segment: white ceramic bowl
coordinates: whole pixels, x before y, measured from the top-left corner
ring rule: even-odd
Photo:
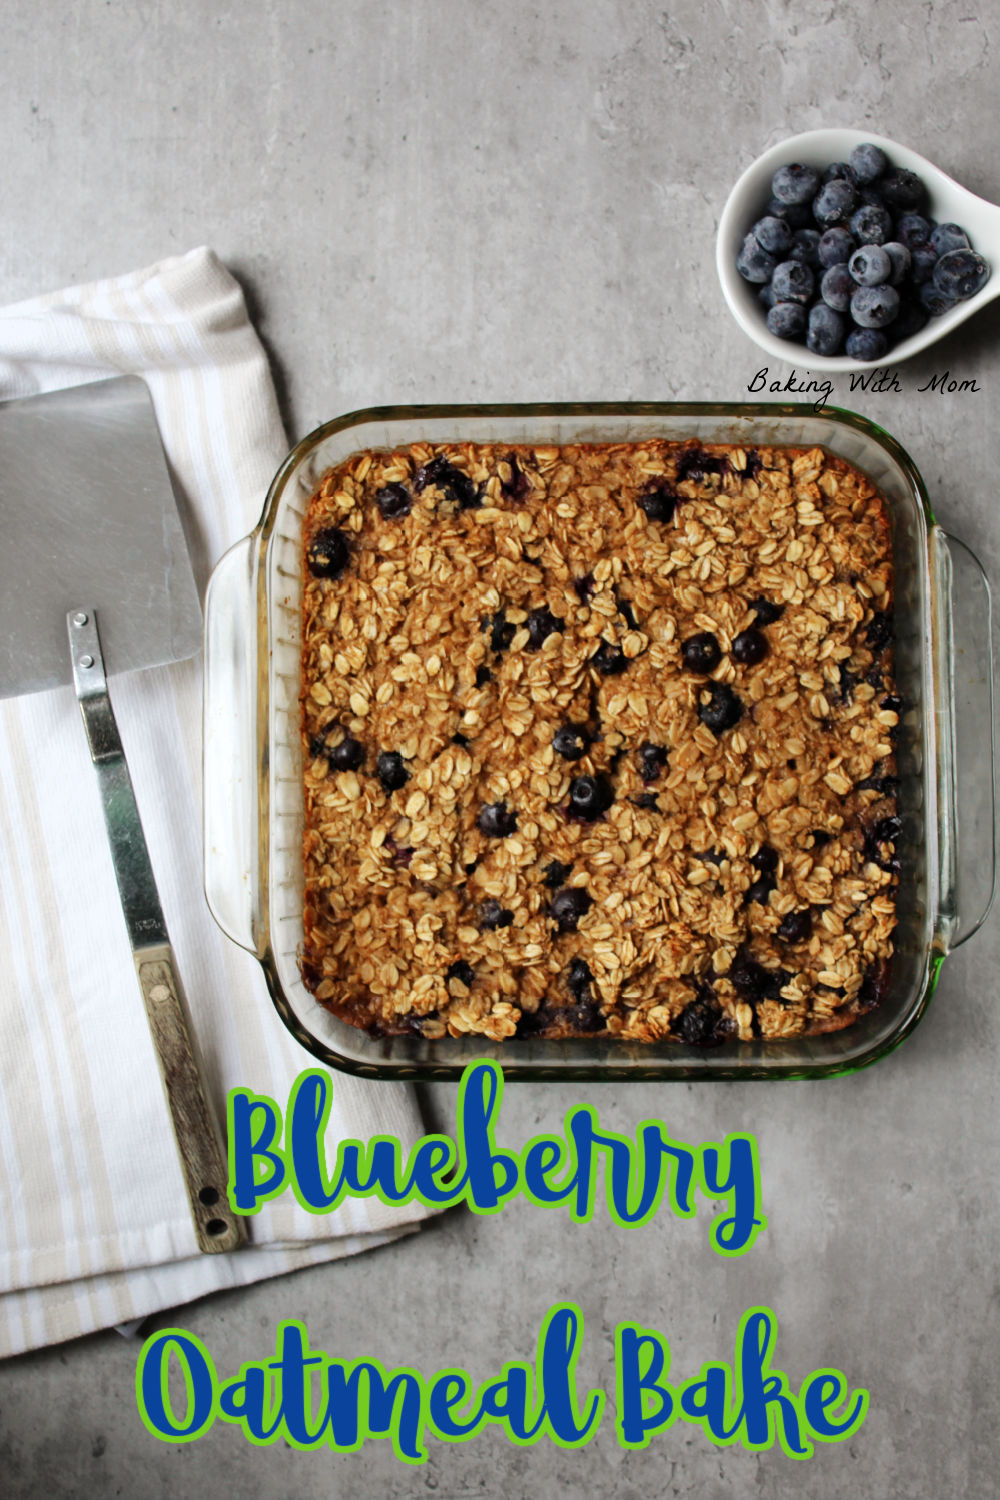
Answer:
[[[816,370],[841,371],[899,363],[938,341],[1000,293],[1000,208],[968,191],[919,154],[887,138],[850,129],[823,129],[792,136],[765,152],[744,172],[730,193],[721,217],[716,244],[716,265],[725,298],[739,325],[769,356]],[[919,333],[891,348],[884,358],[866,364],[844,355],[826,357],[811,353],[803,343],[775,338],[766,327],[766,315],[758,299],[758,287],[745,281],[735,267],[742,241],[769,201],[771,176],[780,165],[799,162],[822,169],[831,163],[846,160],[854,147],[863,142],[872,142],[885,152],[893,167],[909,169],[922,178],[928,193],[927,214],[939,222],[956,222],[966,230],[975,249],[990,264],[991,277],[976,295],[930,321]]]

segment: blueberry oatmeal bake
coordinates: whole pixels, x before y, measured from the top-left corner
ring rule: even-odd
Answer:
[[[568,1038],[582,1036],[702,1044],[837,1031],[880,1002],[891,961],[898,867],[895,742],[901,704],[893,683],[891,545],[885,502],[865,475],[823,450],[648,442],[545,447],[454,443],[357,454],[322,477],[304,522],[302,718],[305,796],[303,981],[340,1018],[377,1034]]]

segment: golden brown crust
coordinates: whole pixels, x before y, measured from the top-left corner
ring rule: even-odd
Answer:
[[[335,529],[347,545],[342,572],[318,579],[305,564],[302,694],[305,798],[305,981],[320,1001],[352,1024],[428,1037],[603,1034],[633,1040],[781,1037],[839,1029],[880,998],[895,919],[895,805],[890,542],[885,503],[865,476],[825,452],[653,442],[555,448],[454,444],[357,455],[323,477],[305,519],[306,554]],[[562,930],[553,917],[552,861],[571,868],[564,882],[591,897],[574,930]],[[602,778],[614,801],[591,822],[569,814],[572,778]],[[682,642],[709,631],[723,654],[711,676],[695,675],[682,661]],[[553,749],[553,733],[564,724],[586,726],[586,754],[572,762]],[[407,784],[387,793],[375,771],[380,751],[402,755]],[[501,803],[517,827],[492,838],[477,823],[484,805]],[[758,629],[768,648],[759,662],[734,660],[733,639]],[[727,688],[743,712],[731,727],[709,728],[711,691],[725,715]],[[331,769],[329,754],[347,735],[359,741],[357,769]],[[648,742],[665,752],[658,775],[644,781],[640,747]],[[791,914],[807,912],[812,932],[795,938]],[[752,600],[784,608],[766,624]]]

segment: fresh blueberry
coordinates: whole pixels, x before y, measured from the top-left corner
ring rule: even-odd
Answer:
[[[919,210],[925,198],[925,188],[920,178],[911,171],[896,168],[887,172],[879,180],[879,188],[886,204],[897,211],[912,212]]]
[[[901,297],[899,313],[891,326],[891,333],[894,343],[913,336],[924,328],[929,320],[928,312],[919,303],[905,297]]]
[[[734,726],[743,715],[743,705],[740,699],[727,684],[713,682],[708,685],[709,699],[708,703],[699,703],[698,717],[711,731],[717,735]]]
[[[778,168],[772,178],[771,188],[773,196],[783,203],[789,205],[808,204],[816,193],[820,183],[819,174],[815,168],[801,163],[793,163]]]
[[[639,763],[640,775],[644,783],[648,784],[657,781],[669,762],[667,748],[645,741],[639,748]]]
[[[482,931],[491,931],[501,929],[512,925],[514,918],[513,911],[503,908],[498,900],[491,898],[482,903],[479,910],[479,924]]]
[[[589,743],[589,736],[586,727],[568,722],[556,730],[552,740],[553,750],[563,758],[570,761],[577,761],[586,753]]]
[[[771,255],[782,258],[790,251],[793,241],[793,232],[784,220],[773,216],[765,216],[754,224],[751,231],[762,249]]]
[[[769,282],[777,263],[776,259],[762,248],[751,232],[745,238],[736,262],[737,271],[747,281],[757,284]]]
[[[805,332],[805,308],[799,302],[775,302],[768,314],[767,322],[769,332],[774,333],[775,339],[801,339]]]
[[[903,282],[909,273],[911,265],[911,252],[906,245],[898,241],[888,241],[881,248],[884,254],[888,256],[890,264],[889,284],[898,288]]]
[[[807,908],[789,913],[782,920],[777,930],[777,935],[782,941],[792,944],[804,942],[810,938],[812,930],[812,919],[810,910]]]
[[[638,496],[638,504],[650,521],[665,523],[672,519],[678,500],[677,495],[666,485],[657,485]]]
[[[602,640],[598,649],[590,659],[591,663],[602,675],[609,676],[619,675],[625,671],[628,665],[628,659],[619,646]]]
[[[580,887],[566,887],[557,891],[551,903],[550,913],[562,932],[576,931],[579,921],[587,912],[593,904],[592,898],[586,890]]]
[[[445,976],[446,981],[456,980],[466,988],[471,988],[474,980],[474,971],[469,963],[464,960],[458,960],[450,965],[446,971]]]
[[[885,153],[872,143],[861,143],[850,152],[848,163],[854,181],[859,185],[863,186],[873,183],[887,168],[889,164]]]
[[[821,180],[823,184],[836,179],[852,180],[851,170],[847,162],[835,162],[828,165],[823,171]]]
[[[850,223],[851,231],[859,245],[882,245],[892,237],[892,217],[885,208],[878,205],[864,205],[853,214]]]
[[[526,649],[531,652],[540,650],[545,640],[554,633],[561,633],[565,628],[563,620],[555,616],[546,608],[538,608],[528,613],[527,626],[529,638]]]
[[[800,341],[805,333],[807,320],[805,308],[798,302],[783,301],[774,303],[768,312],[766,318],[767,329],[775,336],[787,340]]]
[[[834,178],[824,186],[814,200],[812,207],[813,216],[817,225],[823,230],[846,223],[854,212],[858,201],[857,193],[852,183],[844,178]]]
[[[784,613],[785,605],[773,602],[763,597],[757,597],[750,602],[749,608],[755,612],[757,617],[757,625],[766,626],[776,622]]]
[[[682,661],[686,670],[698,675],[709,675],[718,667],[722,655],[719,643],[715,635],[709,632],[701,632],[686,639],[682,644],[681,651]]]
[[[921,285],[919,291],[919,299],[922,306],[931,316],[939,316],[956,305],[956,299],[939,289],[935,282],[929,281]]]
[[[990,273],[988,265],[982,257],[967,247],[948,251],[940,256],[933,274],[934,285],[941,292],[957,300],[965,300],[975,295],[988,280]]]
[[[323,528],[317,532],[307,548],[306,557],[307,563],[313,576],[320,579],[336,579],[342,574],[348,563],[350,555],[350,549],[346,536],[339,528]]]
[[[819,302],[810,309],[806,342],[808,350],[818,355],[829,357],[839,353],[844,340],[845,326],[842,316],[824,302]]]
[[[572,814],[586,821],[594,821],[605,813],[614,801],[614,793],[610,784],[605,777],[598,775],[587,775],[571,779],[570,788],[570,810]]]
[[[892,271],[892,263],[890,257],[880,245],[869,244],[864,245],[854,252],[848,264],[848,268],[853,279],[859,286],[870,287],[876,286],[888,281]]]
[[[463,509],[479,508],[481,503],[475,483],[469,476],[445,459],[441,454],[419,469],[414,478],[414,489],[419,495],[427,486],[434,485]]]
[[[401,754],[394,751],[383,751],[378,755],[376,765],[376,774],[385,792],[390,793],[399,789],[410,779]]]
[[[850,300],[857,288],[846,263],[838,263],[828,268],[823,275],[820,288],[823,301],[834,311],[838,313],[846,312],[850,306]]]
[[[478,816],[478,827],[484,836],[497,839],[506,838],[515,832],[517,827],[517,818],[516,813],[508,809],[504,801],[483,806]]]
[[[842,226],[836,226],[827,230],[821,235],[817,248],[818,257],[820,266],[827,268],[848,261],[856,246],[856,242],[849,230]]]
[[[591,999],[591,986],[593,979],[592,971],[586,961],[577,957],[571,960],[567,975],[567,988],[577,1004],[584,1004]]]
[[[769,648],[766,636],[759,629],[751,628],[738,634],[734,639],[732,645],[732,654],[735,660],[743,665],[755,665],[764,659]]]
[[[801,262],[793,260],[785,260],[775,267],[771,283],[778,302],[790,301],[807,304],[815,289],[815,280],[812,270]]]
[[[930,237],[930,243],[940,257],[954,250],[971,248],[967,233],[959,225],[952,223],[939,223],[932,231]]]
[[[900,216],[896,225],[897,240],[912,251],[918,247],[930,241],[933,228],[933,224],[920,214],[907,213]]]
[[[845,351],[849,357],[864,362],[871,362],[881,359],[889,349],[888,340],[884,332],[878,330],[858,328],[849,333],[845,345]]]
[[[911,263],[910,280],[913,285],[920,286],[928,282],[932,279],[937,260],[937,251],[928,243],[913,247],[911,251]]]
[[[382,517],[388,520],[400,519],[409,514],[412,508],[412,495],[403,483],[394,482],[383,487],[375,494],[375,502]]]
[[[881,329],[887,327],[895,317],[899,307],[899,296],[895,289],[885,285],[870,287],[860,287],[851,298],[851,315],[855,323],[866,329]]]
[[[550,889],[556,890],[563,886],[573,867],[554,860],[545,867],[543,874],[544,883]]]
[[[802,228],[812,226],[812,212],[810,203],[792,204],[785,204],[772,195],[767,204],[765,211],[766,215],[780,218],[786,222],[793,231]]]
[[[795,231],[791,248],[787,253],[789,259],[803,263],[811,267],[818,267],[820,263],[818,249],[820,237],[818,230],[808,228]]]

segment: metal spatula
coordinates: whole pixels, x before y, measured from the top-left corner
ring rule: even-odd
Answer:
[[[125,376],[0,405],[0,698],[74,683],[96,772],[123,911],[176,1139],[199,1247],[206,1252],[230,1251],[247,1240],[245,1221],[231,1212],[226,1196],[227,1167],[219,1129],[201,1082],[183,990],[180,985],[131,782],[107,688],[107,672],[114,673],[181,660],[196,653],[201,643],[201,615],[195,584],[152,406],[143,381]]]

